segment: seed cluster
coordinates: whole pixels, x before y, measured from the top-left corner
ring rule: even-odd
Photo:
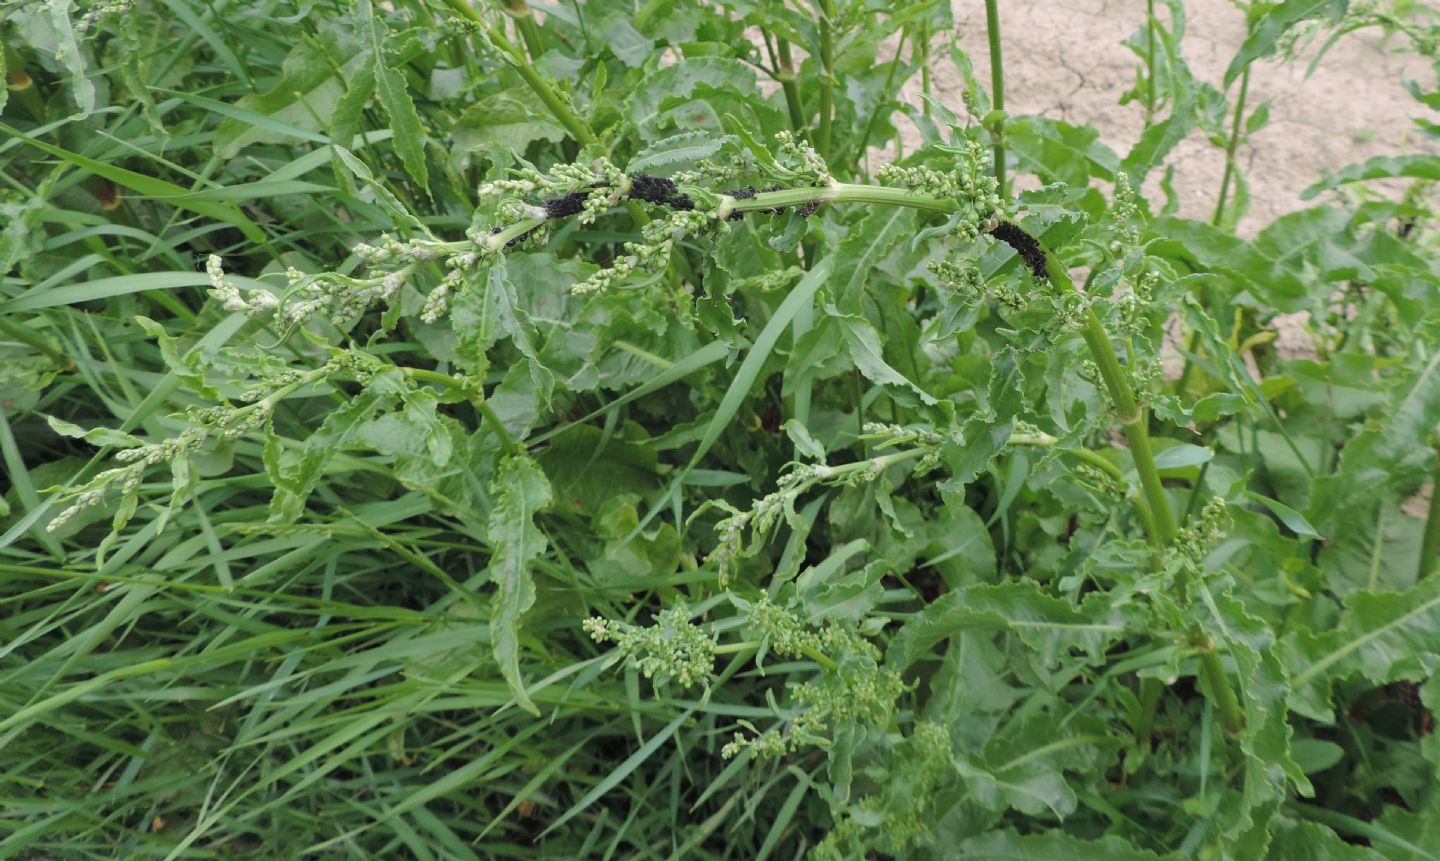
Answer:
[[[853,720],[868,726],[885,726],[889,721],[898,698],[908,689],[898,672],[880,665],[878,648],[852,630],[831,623],[817,629],[805,623],[793,612],[763,598],[748,606],[746,630],[760,638],[763,648],[784,657],[808,656],[828,662],[827,667],[815,680],[797,684],[792,693],[797,709],[783,724],[749,736],[737,732],[721,751],[723,757],[729,759],[748,749],[757,757],[775,757],[791,753],[808,744],[828,744],[826,734],[832,726]],[[755,731],[754,727],[743,721],[743,727]]]
[[[697,684],[708,684],[713,669],[715,644],[714,636],[691,622],[688,608],[682,601],[658,614],[653,626],[643,627],[593,616],[583,623],[584,630],[597,642],[614,642],[631,666],[637,667],[646,678],[662,682],[671,678],[687,689]]]

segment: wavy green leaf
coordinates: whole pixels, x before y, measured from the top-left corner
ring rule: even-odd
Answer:
[[[529,697],[519,664],[519,634],[521,618],[535,603],[535,588],[529,569],[534,559],[544,552],[548,541],[534,523],[534,516],[551,503],[551,488],[545,473],[535,461],[523,455],[512,455],[502,460],[491,485],[494,506],[491,513],[488,534],[493,553],[488,571],[498,591],[490,616],[494,653],[510,691],[521,707],[538,716],[539,711]]]

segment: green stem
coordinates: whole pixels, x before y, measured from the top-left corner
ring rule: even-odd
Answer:
[[[824,668],[832,672],[838,670],[838,663],[813,647],[809,646],[802,646],[801,650],[804,655],[819,664]]]
[[[1244,726],[1244,719],[1239,702],[1229,680],[1219,653],[1208,637],[1197,629],[1191,632],[1192,642],[1198,647],[1201,666],[1201,675],[1211,692],[1213,702],[1220,714],[1221,722],[1229,734],[1233,736],[1241,732]]]
[[[0,316],[0,333],[28,346],[41,353],[58,366],[65,367],[73,366],[73,362],[61,351],[47,341],[37,333],[32,331],[8,318]]]
[[[1125,485],[1125,477],[1120,468],[1097,452],[1082,448],[1067,448],[1062,451],[1100,470],[1122,485]],[[1046,447],[1052,447],[1058,442],[1057,438],[1043,432],[1014,433],[1007,440],[1007,445]],[[1143,528],[1148,536],[1155,536],[1155,526],[1153,518],[1143,498],[1135,498],[1132,504]]]
[[[843,183],[837,182],[827,186],[794,188],[760,193],[751,198],[739,199],[723,196],[722,207],[725,213],[751,211],[799,206],[809,203],[867,203],[902,206],[938,213],[952,213],[958,208],[958,201],[952,198],[944,198],[921,194],[906,189],[872,185]]]
[[[1212,217],[1212,225],[1219,225],[1226,206],[1229,190],[1235,170],[1235,157],[1241,134],[1243,117],[1247,98],[1251,67],[1247,64],[1242,72],[1240,88],[1237,98],[1232,124],[1231,134],[1226,147],[1225,165],[1215,211]]]
[[[1099,369],[1102,379],[1119,418],[1130,448],[1132,457],[1153,522],[1152,542],[1159,550],[1167,546],[1175,539],[1177,529],[1173,514],[1156,466],[1148,433],[1148,416],[1137,401],[1113,345],[1098,316],[1087,306],[1081,333]],[[1047,275],[1056,288],[1066,292],[1078,292],[1058,259],[1046,249],[1045,256]]]
[[[1067,449],[1061,450],[1099,469],[1118,481],[1124,481],[1123,472],[1116,465],[1097,453],[1088,449],[1079,448]],[[1042,432],[1014,433],[1006,440],[1008,445],[1051,448],[1059,441],[1055,436]]]
[[[835,81],[833,72],[834,58],[834,48],[833,19],[837,16],[833,0],[816,0],[820,18],[820,84],[819,123],[817,132],[816,149],[820,156],[828,162],[830,158],[831,133],[834,102],[833,90]]]
[[[1147,753],[1151,749],[1154,723],[1164,686],[1158,678],[1146,677],[1140,681],[1140,712],[1134,728],[1135,739]]]
[[[713,654],[717,656],[736,654],[758,651],[764,643],[760,641],[743,641],[714,647]],[[827,670],[832,671],[838,670],[838,663],[823,653],[811,646],[801,646],[801,653]]]
[[[776,37],[776,47],[777,79],[781,84],[792,129],[797,132],[805,128],[805,123],[795,70],[789,41],[782,37]]]
[[[537,216],[519,221],[509,225],[497,232],[484,237],[478,243],[483,250],[493,253],[503,250],[509,242],[522,236],[537,228],[546,222],[546,218]]]
[[[479,412],[495,434],[505,452],[512,455],[523,453],[524,449],[509,433],[498,416],[483,396],[475,396],[475,392],[467,388],[462,382],[451,375],[432,370],[409,367],[397,367],[404,375],[416,381],[438,385],[461,393]]]
[[[997,0],[985,0],[986,18],[992,88],[992,111],[1004,112],[1004,77],[999,15]],[[994,138],[994,168],[1001,199],[1006,199],[1006,182],[1005,149],[1003,134],[1003,128],[992,128],[991,133]]]
[[[920,60],[922,81],[922,92],[927,96],[932,95],[932,73],[929,60],[930,34],[928,21],[924,21],[919,27],[916,40]],[[928,118],[931,114],[930,102],[927,98],[922,105],[922,114]],[[891,92],[890,87],[887,81],[886,92]]]
[[[4,84],[12,95],[23,105],[34,121],[41,124],[48,118],[44,100],[39,94],[32,78],[26,71],[19,56],[8,45],[0,46],[3,53],[6,73]]]
[[[474,7],[464,0],[447,0],[449,7],[461,17],[479,25],[489,40],[504,54],[506,59],[557,120],[576,141],[583,145],[598,144],[598,138],[586,123],[572,111],[569,106],[538,72],[523,51],[506,37],[502,30],[486,21]]]
[[[1147,128],[1152,124],[1156,105],[1156,67],[1155,63],[1156,47],[1156,30],[1154,0],[1147,0],[1147,53],[1146,57],[1147,73],[1146,104],[1146,118],[1145,123]]]
[[[526,83],[545,105],[547,109],[575,140],[583,146],[598,144],[600,140],[586,122],[582,120],[538,72],[521,51],[496,28],[487,25],[487,33],[493,42],[511,56],[513,66]],[[464,5],[462,0],[451,0],[452,5]]]
[[[1440,558],[1440,452],[1437,452],[1436,462],[1433,477],[1434,481],[1433,485],[1417,574],[1417,581],[1424,580],[1435,570],[1438,558]]]
[[[544,50],[540,35],[539,29],[534,20],[533,13],[526,0],[507,0],[504,10],[514,21],[516,29],[525,45],[530,61],[536,60],[544,54]]]

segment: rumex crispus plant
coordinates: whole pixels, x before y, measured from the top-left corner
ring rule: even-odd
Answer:
[[[0,445],[9,482],[1,515],[0,857],[1238,858],[1439,858],[1435,668],[1440,659],[1440,507],[1424,489],[1440,470],[1440,283],[1429,216],[1436,155],[1377,159],[1322,178],[1306,194],[1325,200],[1243,238],[1233,231],[1249,202],[1242,154],[1268,115],[1246,99],[1253,69],[1361,27],[1386,27],[1404,49],[1434,55],[1433,23],[1398,4],[1248,3],[1248,35],[1222,81],[1199,81],[1182,59],[1183,3],[1149,3],[1132,40],[1145,133],[1121,156],[1082,126],[1005,112],[1000,3],[987,2],[989,86],[976,82],[945,4],[619,2],[219,7],[141,1],[78,8],[58,1],[12,10],[4,35]],[[1198,133],[1225,152],[1218,206],[1201,222],[1149,199],[1175,146]],[[1276,350],[1274,318],[1306,311],[1313,356]],[[931,77],[950,62],[966,83],[963,103],[945,104]],[[1410,180],[1400,195],[1369,192],[1374,179]],[[918,77],[919,103],[898,97]]]

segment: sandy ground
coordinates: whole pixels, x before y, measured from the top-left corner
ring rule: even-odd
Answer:
[[[1399,38],[1386,50],[1377,29],[1346,36],[1331,49],[1308,79],[1305,70],[1318,45],[1312,45],[1297,63],[1262,62],[1253,68],[1248,105],[1270,100],[1270,123],[1240,151],[1240,164],[1249,181],[1252,201],[1239,232],[1251,235],[1278,216],[1305,205],[1298,195],[1324,173],[1374,156],[1436,150],[1435,143],[1415,134],[1409,117],[1427,112],[1403,87],[1405,78],[1429,83],[1431,72],[1424,61],[1392,49],[1404,45]],[[1001,0],[1000,15],[1006,74],[1007,110],[1013,114],[1035,113],[1097,128],[1103,141],[1123,156],[1144,129],[1143,107],[1136,103],[1120,106],[1120,95],[1134,83],[1138,57],[1121,43],[1143,26],[1145,0]],[[1245,37],[1244,14],[1225,0],[1190,0],[1182,54],[1197,78],[1219,86],[1228,63]],[[1214,209],[1224,162],[1224,152],[1196,133],[1172,154],[1182,215],[1207,219]],[[982,0],[953,0],[961,47],[970,54],[982,81],[989,82],[984,9]],[[935,88],[947,103],[959,106],[964,85],[949,62],[936,63]]]

